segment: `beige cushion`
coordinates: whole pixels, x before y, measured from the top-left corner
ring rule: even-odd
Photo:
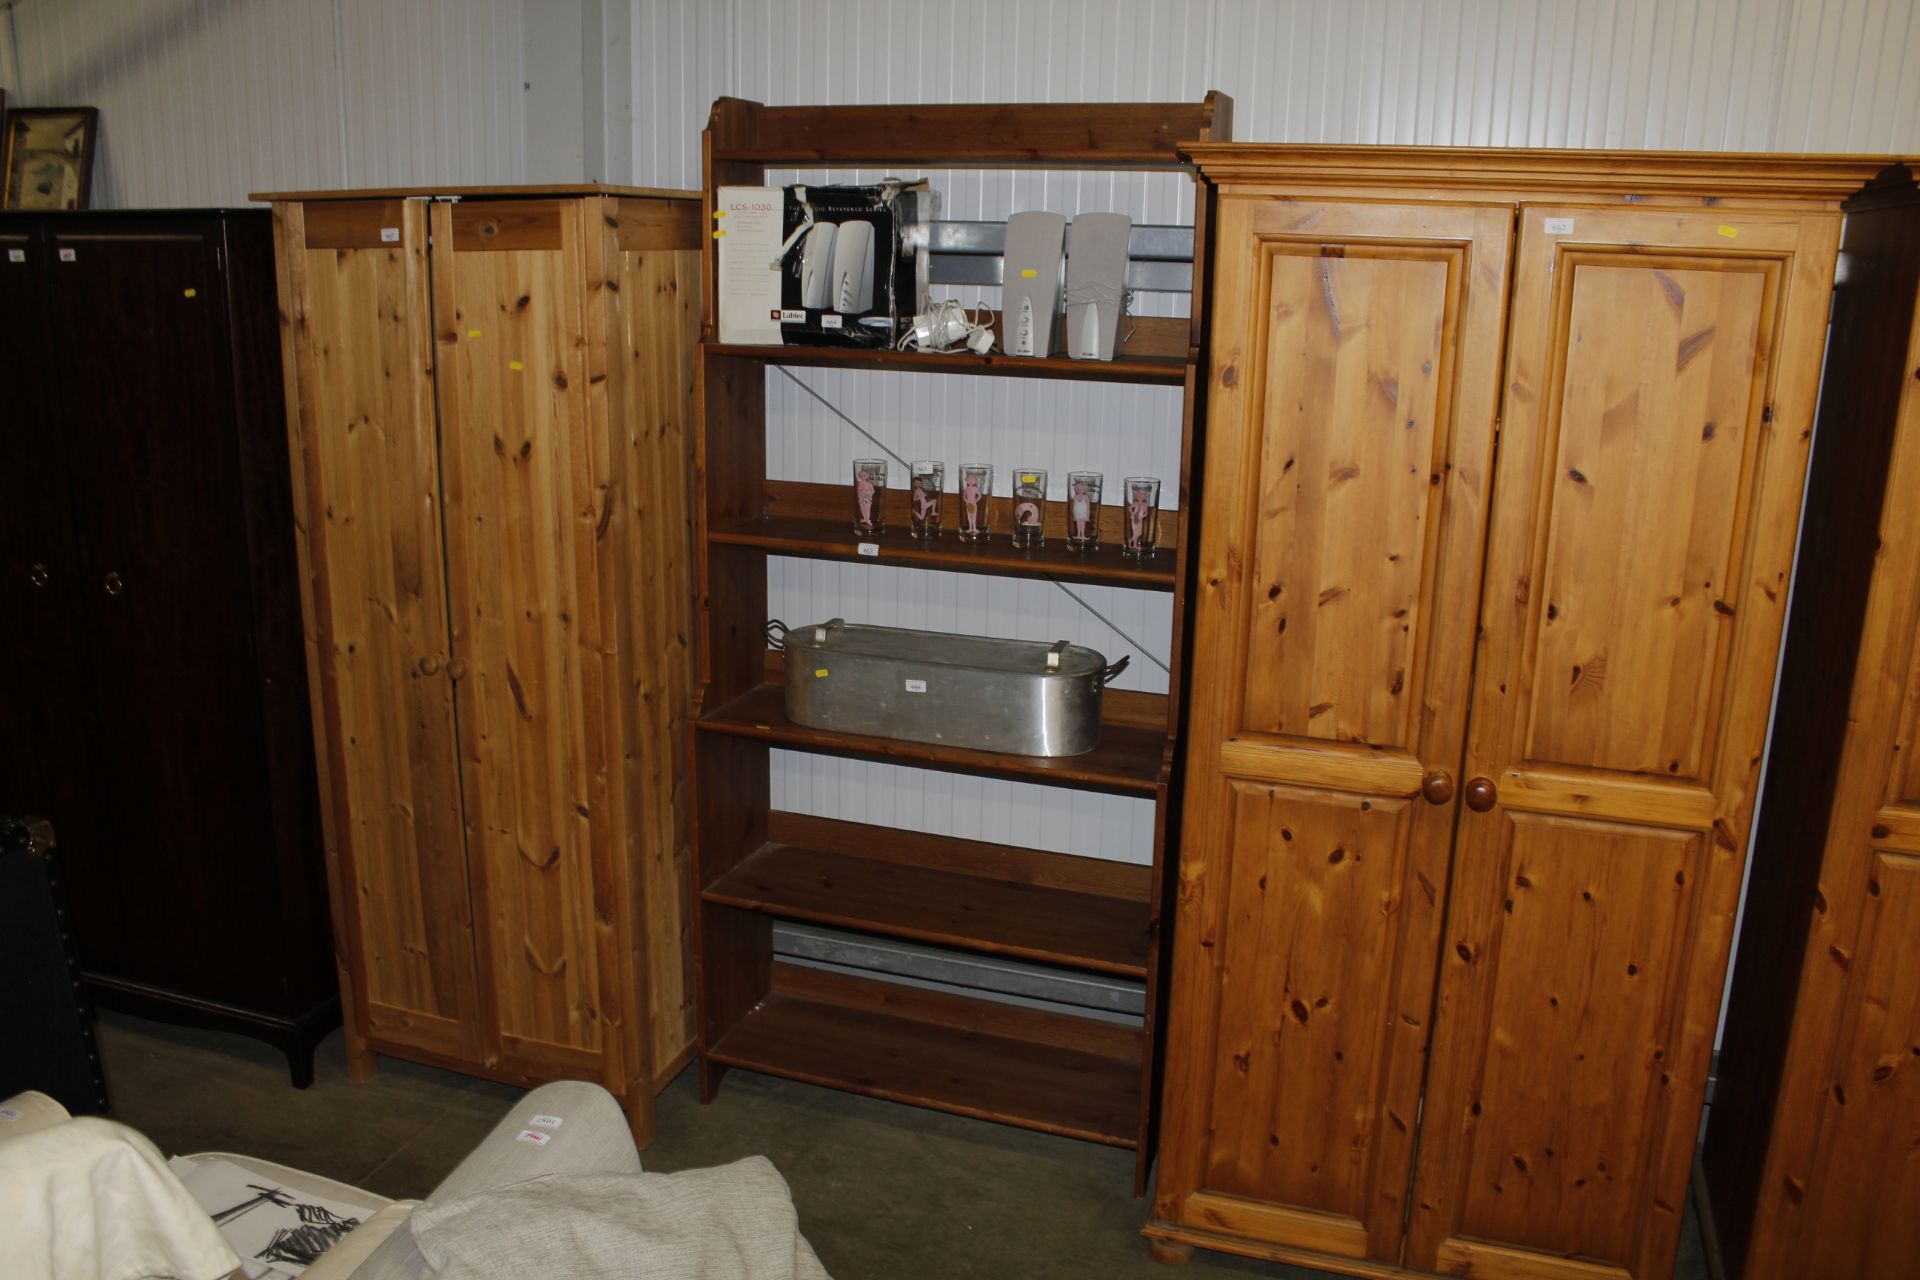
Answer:
[[[71,1115],[63,1105],[48,1095],[35,1091],[26,1091],[9,1098],[0,1105],[0,1138],[17,1136],[67,1120]]]

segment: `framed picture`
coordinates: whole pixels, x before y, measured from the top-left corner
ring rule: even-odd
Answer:
[[[12,109],[5,114],[4,192],[0,194],[0,208],[27,210],[67,210],[88,208],[91,174],[98,128],[98,109],[90,107]]]

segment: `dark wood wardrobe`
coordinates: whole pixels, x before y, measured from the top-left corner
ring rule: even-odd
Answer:
[[[6,352],[0,429],[0,811],[51,820],[63,852],[81,968],[97,1002],[148,1016],[250,1032],[286,1051],[296,1085],[311,1080],[311,1045],[339,1019],[330,947],[293,540],[269,215],[262,211],[167,211],[0,215],[0,340]]]

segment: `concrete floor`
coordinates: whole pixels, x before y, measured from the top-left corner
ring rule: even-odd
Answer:
[[[753,1153],[767,1156],[791,1183],[802,1230],[835,1280],[1070,1278],[1192,1280],[1224,1275],[1319,1280],[1323,1273],[1201,1251],[1183,1268],[1152,1263],[1138,1234],[1148,1203],[1129,1196],[1134,1154],[737,1071],[728,1076],[714,1104],[702,1108],[689,1069],[660,1098],[657,1141],[642,1155],[647,1169],[665,1172],[724,1163]],[[494,1124],[520,1091],[501,1085],[384,1058],[377,1078],[358,1087],[347,1080],[338,1031],[320,1046],[312,1088],[294,1091],[278,1053],[250,1039],[101,1013],[100,1038],[116,1118],[142,1131],[169,1155],[223,1149],[283,1162],[397,1198],[424,1196]],[[1699,1280],[1706,1275],[1690,1216],[1676,1280]]]

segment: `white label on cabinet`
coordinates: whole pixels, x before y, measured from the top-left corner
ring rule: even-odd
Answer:
[[[382,227],[380,233],[382,243],[398,243],[400,239],[400,229],[396,227]]]
[[[831,313],[821,315],[820,322],[823,330],[840,330],[843,326],[843,319],[839,314]]]
[[[878,544],[870,542],[859,542],[857,546],[857,553],[862,556],[869,557],[878,557],[880,553],[880,548]]]
[[[928,684],[922,679],[906,679],[904,683],[905,691],[909,693],[926,693]]]
[[[1544,223],[1544,232],[1549,235],[1569,235],[1573,234],[1575,226],[1574,218],[1547,218]]]
[[[521,1131],[517,1136],[518,1141],[538,1146],[543,1146],[550,1142],[553,1134],[527,1129]]]
[[[64,262],[72,262],[76,260],[76,251],[71,248],[60,248],[57,252],[58,260]]]
[[[13,248],[8,250],[8,261],[15,263],[21,263],[26,261],[26,253],[24,249]]]

